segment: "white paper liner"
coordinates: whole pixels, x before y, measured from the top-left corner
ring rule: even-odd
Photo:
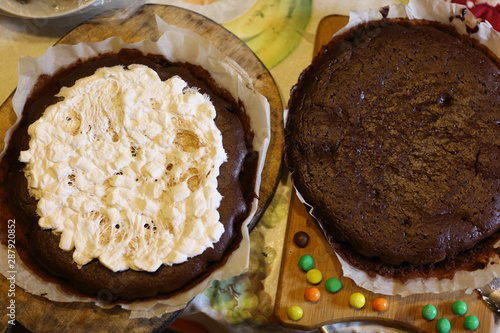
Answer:
[[[451,292],[463,290],[468,293],[489,283],[495,278],[500,276],[500,258],[496,256],[492,258],[486,268],[472,272],[466,271],[457,271],[453,279],[421,278],[412,279],[404,283],[400,281],[378,275],[374,278],[369,277],[367,273],[352,266],[336,252],[337,257],[341,264],[344,276],[350,278],[359,286],[365,289],[379,294],[407,296],[414,294]],[[460,34],[468,34],[489,48],[500,59],[500,33],[493,29],[489,21],[478,22],[472,13],[467,10],[464,20],[459,19],[465,6],[445,1],[425,0],[410,0],[408,6],[400,2],[389,6],[387,18],[398,18],[421,19],[436,21],[454,26]],[[343,33],[355,26],[370,21],[383,19],[380,8],[375,9],[351,11],[348,24],[333,35],[332,37]],[[309,214],[314,217],[313,207],[306,202],[300,193],[295,189],[299,200],[309,207]],[[467,31],[467,27],[473,28],[478,26],[479,30],[471,35]],[[285,110],[285,125],[289,110]],[[495,246],[500,247],[500,240]],[[452,16],[456,18],[449,22]]]
[[[341,264],[344,276],[350,278],[359,286],[376,293],[388,295],[399,295],[403,297],[415,294],[452,292],[464,290],[467,294],[490,283],[493,279],[500,276],[498,269],[500,262],[499,257],[491,258],[487,268],[471,272],[467,271],[457,271],[452,279],[448,279],[426,278],[428,279],[418,278],[412,279],[404,283],[398,280],[388,278],[378,275],[374,278],[370,278],[367,273],[352,266],[336,253],[337,257]],[[495,244],[496,247],[500,246],[500,241]]]
[[[147,40],[129,45],[115,37],[96,43],[82,43],[75,45],[57,45],[49,48],[45,54],[37,58],[23,56],[19,63],[19,84],[13,99],[13,104],[18,120],[9,131],[16,127],[21,117],[25,101],[29,95],[39,75],[44,74],[51,75],[60,68],[72,64],[78,59],[86,59],[108,52],[116,52],[123,48],[135,48],[147,53],[163,55],[170,61],[181,61],[199,65],[206,69],[218,84],[226,89],[234,96],[242,100],[254,133],[253,148],[259,152],[258,171],[255,187],[255,193],[259,193],[262,172],[270,139],[270,107],[267,99],[254,88],[251,78],[236,62],[228,58],[207,40],[195,33],[188,30],[169,25],[157,17],[158,30],[161,36],[157,42]],[[225,265],[215,271],[208,277],[191,289],[178,295],[165,299],[156,298],[137,301],[127,304],[119,304],[122,308],[130,310],[130,318],[150,318],[179,310],[185,307],[189,301],[208,288],[213,280],[221,280],[242,274],[248,269],[250,246],[248,226],[255,214],[258,204],[257,198],[252,203],[249,215],[242,225],[241,230],[243,238],[238,247],[229,257]],[[16,284],[27,292],[37,295],[41,295],[52,301],[65,302],[91,302],[103,308],[110,308],[116,305],[107,303],[92,297],[80,297],[68,294],[56,283],[47,283],[23,264],[17,255]],[[0,273],[7,277],[10,271],[5,260],[0,262]],[[7,247],[3,245],[0,248],[0,256],[7,258]],[[106,297],[113,290],[102,290],[101,299],[110,299]]]

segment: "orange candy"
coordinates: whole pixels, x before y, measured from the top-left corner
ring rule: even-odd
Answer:
[[[373,302],[373,309],[378,312],[382,312],[386,310],[388,307],[388,303],[386,299],[382,298],[376,298]]]
[[[319,300],[320,296],[320,291],[315,287],[310,287],[305,290],[304,296],[306,300],[307,301],[312,302],[316,302]]]

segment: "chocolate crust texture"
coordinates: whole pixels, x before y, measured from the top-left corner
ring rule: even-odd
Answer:
[[[423,20],[384,19],[359,25],[333,38],[302,74],[291,92],[285,138],[285,163],[291,171],[293,184],[312,209],[312,213],[329,241],[355,266],[390,277],[396,275],[403,279],[438,266],[451,268],[454,258],[469,258],[464,253],[471,251],[482,242],[491,244],[491,237],[500,229],[500,112],[500,80],[499,61],[489,50],[468,36],[459,34],[452,26]],[[469,261],[467,269],[478,268]]]

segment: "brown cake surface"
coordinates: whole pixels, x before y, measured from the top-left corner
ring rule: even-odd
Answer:
[[[329,241],[338,245],[353,265],[387,276],[414,276],[441,263],[444,270],[454,267],[453,258],[468,258],[465,251],[472,251],[500,229],[500,147],[500,73],[497,59],[486,49],[467,36],[460,35],[451,27],[433,22],[385,19],[360,25],[332,39],[302,74],[291,92],[285,139],[285,162],[292,172],[294,186],[312,208],[315,216]]]
[[[29,254],[51,274],[60,278],[77,290],[85,294],[99,297],[105,301],[130,300],[177,293],[190,288],[217,268],[224,264],[228,256],[238,245],[241,239],[241,224],[248,215],[250,202],[255,196],[254,186],[256,177],[255,164],[257,153],[252,150],[251,142],[252,136],[243,105],[215,82],[205,70],[198,66],[185,63],[171,63],[161,56],[145,55],[138,51],[125,49],[116,54],[105,54],[98,57],[74,64],[59,71],[51,77],[40,77],[34,90],[27,101],[20,124],[13,134],[7,153],[2,162],[8,169],[5,181],[8,187],[10,207],[26,236]],[[201,254],[183,263],[170,266],[163,265],[155,272],[129,270],[114,272],[102,265],[98,260],[94,260],[80,268],[73,262],[72,251],[62,251],[59,246],[59,236],[48,230],[43,230],[38,225],[37,202],[28,191],[27,181],[23,171],[25,164],[18,161],[20,152],[28,149],[30,137],[27,133],[27,128],[42,115],[45,109],[58,101],[56,95],[62,87],[72,86],[77,79],[91,75],[99,68],[130,64],[143,64],[156,71],[163,81],[177,74],[187,82],[189,87],[197,87],[201,93],[209,95],[216,110],[215,124],[222,134],[223,145],[227,155],[227,161],[221,165],[218,179],[218,190],[223,197],[219,208],[220,220],[224,227],[224,232],[220,240]]]

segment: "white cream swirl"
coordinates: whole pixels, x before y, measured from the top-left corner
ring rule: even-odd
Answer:
[[[163,264],[170,265],[184,262],[190,257],[198,255],[218,241],[224,231],[217,209],[222,198],[217,189],[217,178],[220,166],[226,159],[221,134],[214,122],[216,112],[208,96],[201,94],[177,76],[162,82],[156,72],[144,65],[132,65],[127,68],[119,66],[98,69],[94,75],[78,80],[73,87],[61,89],[58,95],[62,100],[46,109],[42,117],[30,126],[28,132],[30,136],[29,150],[21,152],[19,160],[27,164],[25,170],[30,192],[38,201],[39,226],[60,234],[60,248],[67,251],[73,250],[74,261],[81,266],[96,258],[105,266],[114,271],[129,269],[155,271]]]

